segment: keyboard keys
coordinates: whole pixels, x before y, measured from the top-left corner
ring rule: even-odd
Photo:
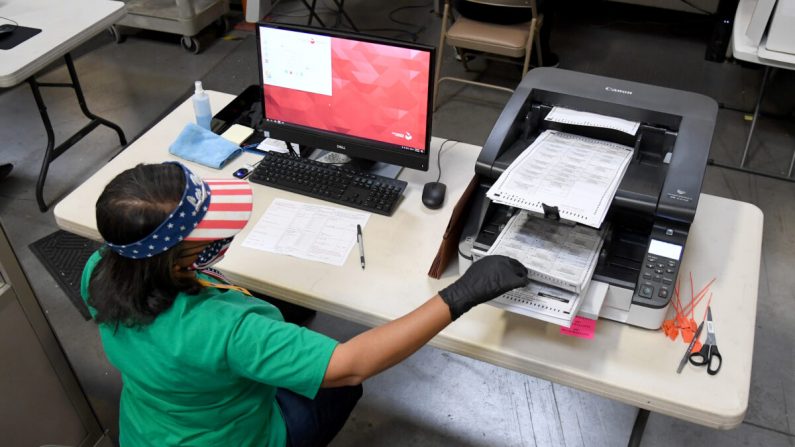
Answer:
[[[350,168],[321,163],[307,159],[293,157],[285,154],[267,153],[250,177],[252,182],[277,188],[384,215],[391,215],[407,185],[406,182],[357,171]]]

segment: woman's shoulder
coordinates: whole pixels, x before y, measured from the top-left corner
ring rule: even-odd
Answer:
[[[274,320],[283,321],[281,314],[273,305],[235,289],[219,288],[204,285],[197,295],[180,294],[174,305],[184,309],[183,316],[189,316],[199,318],[215,320],[239,320],[248,314],[255,313]]]
[[[101,249],[98,249],[90,256],[85,265],[83,271],[81,279],[81,295],[84,301],[88,299],[88,288],[90,281],[91,276],[96,266],[102,258]]]
[[[91,273],[102,258],[102,250],[101,248],[92,253],[86,262],[83,272],[83,276],[90,276]]]

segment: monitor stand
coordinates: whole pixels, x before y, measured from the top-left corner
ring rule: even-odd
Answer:
[[[351,157],[344,154],[318,149],[317,149],[310,154],[308,158],[322,162],[336,164],[342,167],[348,167],[355,170],[392,179],[396,179],[402,170],[401,166],[359,158]]]

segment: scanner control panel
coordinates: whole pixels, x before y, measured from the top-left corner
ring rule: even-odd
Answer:
[[[662,241],[656,239],[652,239],[640,270],[634,302],[652,307],[661,307],[667,305],[672,297],[677,276],[683,247],[680,245]]]

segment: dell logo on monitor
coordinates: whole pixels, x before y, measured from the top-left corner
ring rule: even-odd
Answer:
[[[605,89],[607,91],[629,95],[632,95],[633,92],[631,91],[618,89],[611,87],[607,86]]]
[[[345,150],[347,149],[344,145],[340,144],[336,144],[336,148],[338,149]]]

